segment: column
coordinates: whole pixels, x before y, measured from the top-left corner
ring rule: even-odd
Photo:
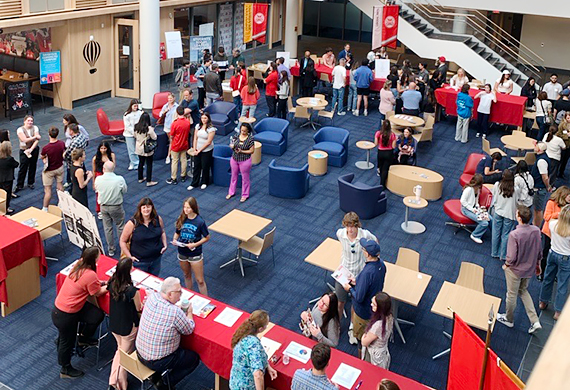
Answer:
[[[297,58],[297,49],[298,35],[297,31],[298,21],[298,14],[299,0],[286,0],[286,14],[285,18],[286,22],[285,33],[284,41],[285,51],[289,52],[291,58]]]
[[[463,15],[468,15],[468,11],[463,9],[455,9],[455,14],[453,22],[453,27],[452,32],[458,34],[465,34],[467,29],[466,16]]]
[[[152,102],[154,94],[160,91],[160,13],[159,0],[144,0],[139,2],[140,9],[139,14],[140,48],[140,68],[141,100],[143,108],[149,109],[152,108]]]

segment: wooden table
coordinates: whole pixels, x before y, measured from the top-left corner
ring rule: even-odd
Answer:
[[[272,220],[258,216],[236,209],[235,209],[230,212],[209,226],[210,230],[220,233],[238,240],[238,248],[236,257],[219,267],[223,268],[235,262],[239,263],[242,276],[243,278],[245,275],[243,265],[243,259],[254,263],[258,263],[254,260],[243,257],[241,248],[239,247],[239,243],[248,241],[270,224]]]
[[[257,165],[261,163],[262,155],[262,146],[261,142],[257,141],[254,141],[254,152],[252,155],[252,165]]]
[[[241,116],[239,119],[239,123],[247,123],[253,126],[253,123],[257,122],[255,117],[249,117]]]
[[[453,317],[453,312],[457,313],[463,320],[467,324],[476,328],[486,331],[488,327],[489,312],[492,308],[494,316],[491,326],[492,331],[501,302],[501,298],[489,295],[479,291],[468,288],[446,281],[445,280],[431,309],[433,313],[452,319]],[[434,360],[450,352],[450,348],[432,357]],[[452,337],[444,332],[448,338]]]
[[[428,203],[426,200],[420,197],[419,199],[419,203],[415,203],[417,198],[414,196],[406,196],[403,200],[404,205],[406,206],[405,215],[405,221],[401,225],[402,230],[409,234],[419,234],[424,233],[426,229],[424,225],[419,222],[413,221],[409,221],[409,208],[417,209],[421,209],[427,207]]]
[[[35,229],[39,231],[43,241],[59,233],[59,229],[56,234],[54,226],[62,222],[62,217],[57,216],[41,210],[35,207],[30,207],[9,217],[13,220],[21,223],[32,218],[36,218],[38,226],[34,226]]]
[[[534,150],[536,142],[536,140],[525,136],[525,137],[514,135],[506,135],[501,137],[501,141],[505,146],[506,148],[514,150]]]
[[[369,141],[358,141],[357,143],[356,141],[356,146],[361,149],[363,149],[367,151],[366,161],[357,161],[355,164],[356,167],[363,170],[368,170],[374,168],[374,163],[373,165],[370,161],[370,150],[375,148],[376,145],[373,142]]]
[[[24,74],[10,70],[5,71],[4,73],[0,72],[0,80],[8,82],[15,82],[28,80],[32,79],[36,79],[33,77],[24,78]]]
[[[414,196],[413,188],[417,185],[422,185],[422,197],[427,200],[434,201],[441,198],[442,192],[443,176],[436,172],[421,167],[406,165],[392,165],[389,170],[388,178],[386,186],[392,193],[402,196]]]
[[[309,117],[309,121],[300,126],[303,127],[310,125],[315,131],[317,126],[322,126],[318,123],[313,121],[313,111],[316,109],[322,109],[328,105],[328,101],[326,100],[314,97],[304,97],[296,99],[297,104],[301,106],[305,107],[311,110]]]
[[[263,78],[263,73],[267,72],[268,65],[263,63],[257,63],[248,67],[247,68],[247,74],[249,79],[249,77],[253,77],[256,79],[262,80]]]
[[[310,175],[317,176],[321,176],[326,174],[327,172],[328,157],[328,153],[318,150],[314,150],[309,152],[308,153],[308,165],[309,163],[308,171]]]
[[[422,118],[415,116],[408,115],[402,114],[396,114],[398,115],[393,115],[388,119],[392,125],[400,127],[409,127],[413,128],[422,126],[426,123]]]
[[[6,191],[2,190],[0,192],[0,215],[5,215],[7,210],[6,209],[6,203],[7,197],[6,199],[7,194]]]

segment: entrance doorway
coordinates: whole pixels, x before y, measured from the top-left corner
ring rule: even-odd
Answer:
[[[115,80],[115,95],[119,97],[125,97],[134,99],[138,99],[140,95],[139,68],[139,41],[138,20],[126,19],[115,19],[114,32],[114,44]]]

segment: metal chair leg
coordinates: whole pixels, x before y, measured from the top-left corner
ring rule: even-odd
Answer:
[[[274,268],[275,266],[275,259],[274,252],[273,243],[271,246],[272,253],[272,257]]]

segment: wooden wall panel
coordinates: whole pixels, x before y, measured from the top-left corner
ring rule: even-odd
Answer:
[[[54,106],[66,109],[72,109],[72,98],[73,72],[71,66],[71,55],[69,29],[69,22],[64,22],[63,25],[51,28],[52,50],[56,51],[60,51],[62,78],[62,82],[54,84],[54,94],[53,99]]]
[[[160,11],[160,42],[165,42],[165,37],[164,33],[168,31],[174,31],[174,20],[173,16],[175,7],[163,7]],[[161,75],[168,74],[173,72],[173,59],[168,59],[161,62]]]

